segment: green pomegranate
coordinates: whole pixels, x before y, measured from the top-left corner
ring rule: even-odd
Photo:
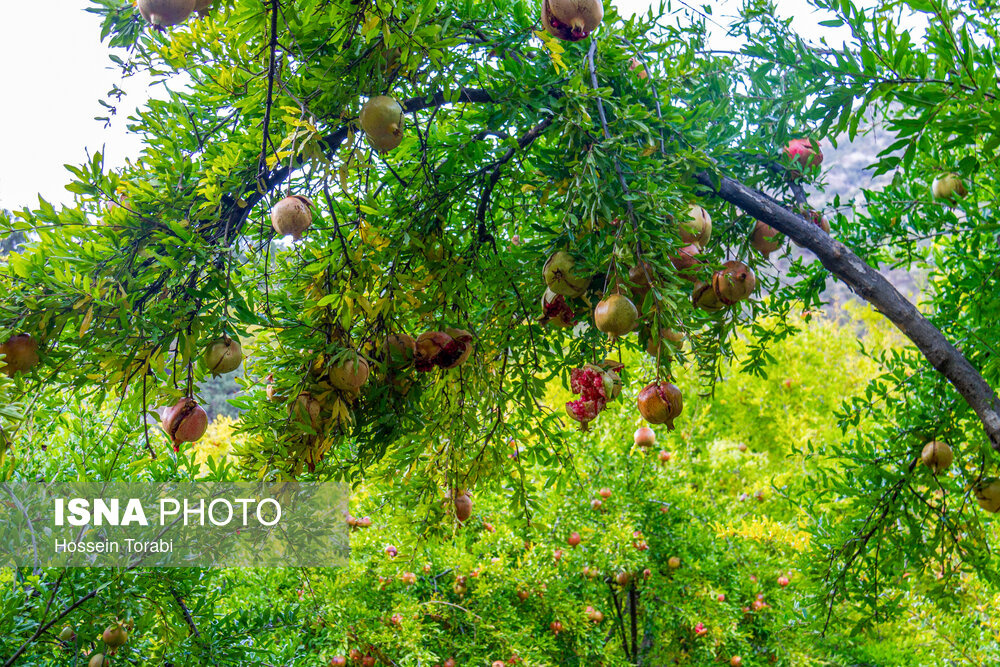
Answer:
[[[634,304],[626,297],[620,294],[612,294],[597,304],[594,313],[595,323],[598,329],[614,338],[624,336],[634,330],[638,321],[638,312]]]
[[[395,149],[402,142],[404,123],[403,110],[401,106],[394,98],[380,94],[369,99],[362,108],[360,115],[360,122],[369,143],[376,151],[383,153]]]
[[[543,268],[543,276],[548,288],[557,294],[570,298],[582,296],[591,282],[589,278],[581,278],[574,272],[575,261],[569,253],[561,250],[555,253],[548,259]]]

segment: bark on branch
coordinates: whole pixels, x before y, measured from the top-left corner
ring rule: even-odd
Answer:
[[[696,180],[722,198],[756,219],[769,225],[815,253],[823,265],[892,322],[914,343],[931,365],[953,385],[979,417],[994,450],[1000,451],[1000,416],[996,394],[977,370],[959,350],[878,272],[844,245],[768,196],[733,179],[723,176],[718,184],[708,172],[696,174]]]

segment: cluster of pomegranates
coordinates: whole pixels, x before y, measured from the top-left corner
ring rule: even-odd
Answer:
[[[176,25],[186,21],[195,11],[203,12],[209,8],[214,0],[137,0],[136,5],[141,15],[154,26],[161,27]]]
[[[102,634],[102,639],[107,648],[106,653],[96,653],[91,655],[88,662],[88,667],[107,667],[110,663],[108,656],[115,654],[118,650],[128,642],[128,632],[131,627],[131,621],[127,624],[119,622],[115,622],[104,630]],[[69,639],[64,639],[64,641],[70,641],[76,634],[67,626],[60,635],[60,639],[63,639],[63,634],[72,635]],[[67,629],[71,633],[66,633]]]

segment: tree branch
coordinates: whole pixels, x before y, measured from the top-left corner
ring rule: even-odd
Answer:
[[[825,267],[891,321],[914,343],[931,365],[953,385],[979,417],[994,450],[1000,451],[1000,416],[996,394],[977,370],[959,350],[878,272],[844,245],[798,215],[789,211],[770,197],[724,175],[718,182],[708,172],[699,172],[695,177],[698,182],[710,189],[718,196],[791,238],[797,243],[815,253]]]

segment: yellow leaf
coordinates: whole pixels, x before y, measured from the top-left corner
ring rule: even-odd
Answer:
[[[93,315],[93,305],[91,305],[84,317],[81,325],[79,334],[81,338],[85,335],[89,328],[92,321]]]

